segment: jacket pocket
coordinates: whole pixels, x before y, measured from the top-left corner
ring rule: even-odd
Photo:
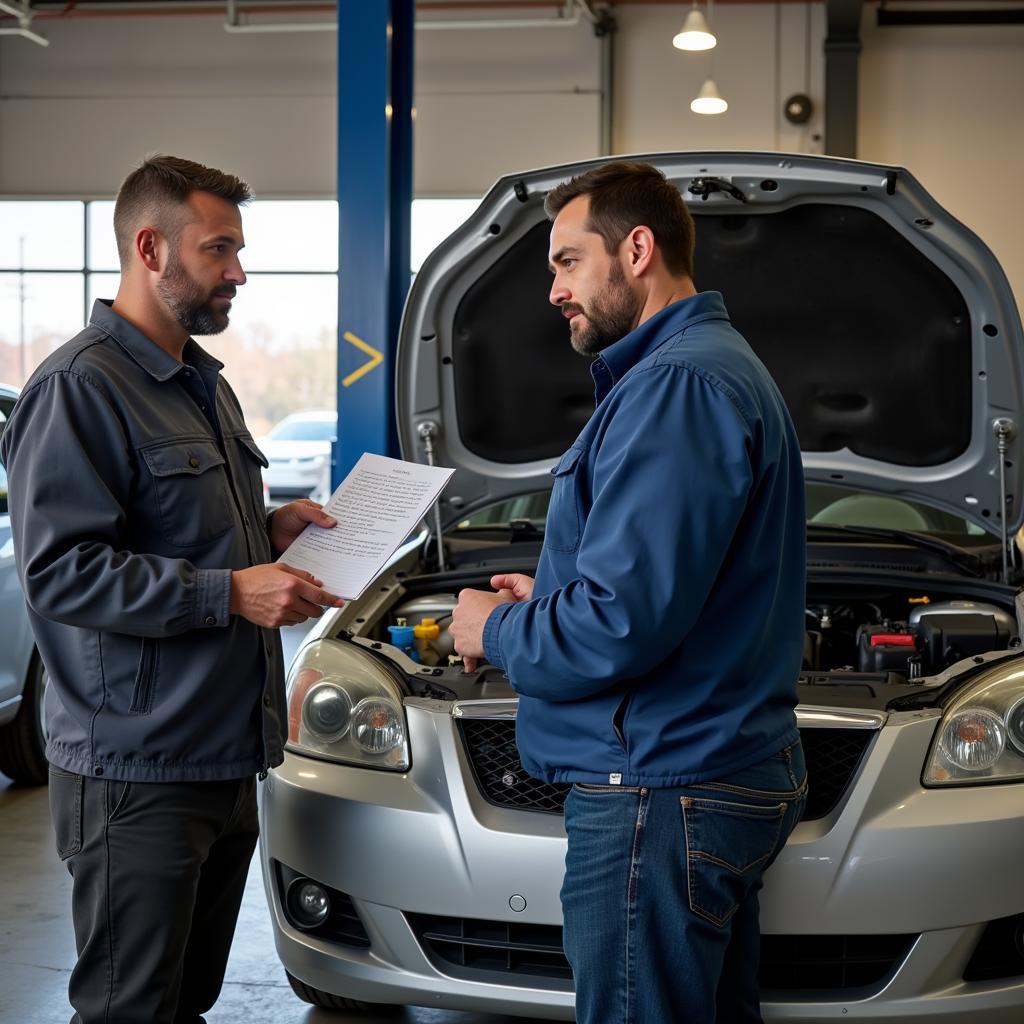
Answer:
[[[133,693],[129,711],[133,714],[147,714],[151,711],[158,670],[159,653],[158,640],[153,638],[143,637],[141,643],[141,649],[138,667],[133,689]]]
[[[269,461],[249,433],[239,433],[232,439],[241,455],[240,465],[243,476],[249,483],[249,491],[257,509],[264,509],[263,479],[261,470],[269,467]]]
[[[63,861],[80,851],[82,846],[82,823],[83,779],[81,775],[66,772],[51,766],[49,770],[49,801],[55,834],[56,850],[59,858]]]
[[[682,796],[680,800],[685,831],[689,904],[691,911],[719,927],[724,926],[760,880],[764,870],[776,854],[780,843],[787,804],[783,802],[768,804]]]
[[[188,547],[201,545],[227,532],[234,523],[224,459],[215,441],[207,438],[187,441],[175,441],[146,449],[141,452],[150,472],[160,526],[165,539],[175,546]]]
[[[625,731],[625,722],[635,691],[630,689],[623,697],[617,707],[613,716],[612,724],[615,735],[624,752],[628,754],[628,749]]]
[[[578,479],[578,471],[582,457],[587,449],[574,446],[565,453],[551,472],[554,477],[545,530],[545,545],[552,550],[572,553],[577,550],[581,539],[582,525]]]

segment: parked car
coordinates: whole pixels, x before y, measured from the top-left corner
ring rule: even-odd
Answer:
[[[0,773],[25,784],[43,784],[47,781],[48,769],[45,753],[46,732],[43,716],[43,702],[47,681],[46,673],[35,647],[22,592],[15,567],[8,505],[6,472],[0,464]],[[0,384],[0,436],[18,397],[17,389]]]
[[[329,410],[312,410],[288,415],[275,425],[267,436],[258,442],[270,464],[264,471],[264,483],[268,489],[270,503],[282,503],[298,498],[309,497],[321,489],[325,476],[329,479],[331,446],[337,435],[337,412]]]
[[[766,1021],[1020,1022],[1024,996],[1024,670],[1017,610],[1022,573],[1006,541],[1024,520],[1024,459],[1019,432],[1024,390],[1024,336],[1011,290],[993,254],[901,168],[801,155],[685,154],[651,156],[688,199],[698,230],[696,284],[723,292],[732,318],[771,370],[789,403],[802,442],[808,485],[807,631],[798,716],[811,779],[807,810],[765,881],[760,973]],[[588,366],[570,351],[564,318],[547,304],[545,192],[584,165],[527,172],[500,180],[475,213],[420,269],[406,305],[397,360],[399,427],[405,458],[425,461],[421,431],[431,432],[439,463],[457,469],[440,507],[445,534],[413,541],[362,598],[321,618],[289,668],[289,747],[261,791],[261,860],[278,953],[298,995],[315,1005],[356,1010],[378,1003],[417,1004],[566,1020],[573,1018],[573,981],[562,947],[559,895],[565,849],[562,808],[566,787],[536,782],[522,770],[515,746],[516,698],[501,670],[485,665],[468,675],[452,662],[448,622],[461,587],[486,587],[493,572],[533,571],[541,545],[551,470],[593,408]],[[413,644],[389,626],[421,627]],[[736,629],[749,628],[737,606]]]

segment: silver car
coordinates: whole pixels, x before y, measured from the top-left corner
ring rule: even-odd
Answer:
[[[5,469],[0,464],[0,773],[25,784],[44,784],[47,780],[48,768],[45,756],[45,727],[43,719],[43,701],[47,680],[46,672],[36,651],[22,592],[15,567],[8,503],[7,481]],[[0,436],[18,397],[17,389],[0,384]]]
[[[809,488],[807,630],[798,715],[811,779],[807,812],[765,881],[760,972],[765,1018],[772,1021],[1020,1023],[1024,998],[1024,675],[1017,607],[1021,571],[1013,538],[1024,517],[1024,460],[1019,432],[1024,384],[1022,325],[1007,281],[991,252],[902,169],[834,159],[734,153],[653,156],[689,202],[698,229],[696,284],[723,292],[733,321],[765,361],[785,394],[803,444]],[[415,279],[401,328],[397,388],[403,455],[457,468],[438,512],[444,531],[411,543],[363,598],[322,619],[290,666],[288,755],[263,786],[261,859],[278,952],[297,994],[316,1005],[356,1010],[378,1003],[417,1004],[572,1020],[573,984],[560,939],[564,787],[536,782],[523,772],[515,747],[516,698],[502,672],[486,665],[468,675],[454,662],[447,624],[461,587],[486,587],[493,572],[532,571],[541,547],[550,468],[575,437],[593,407],[587,363],[571,353],[563,318],[547,302],[545,191],[588,164],[530,172],[500,180],[470,220],[432,255]],[[749,628],[737,606],[736,631]]]
[[[280,504],[296,498],[315,496],[322,490],[325,477],[329,480],[331,446],[337,434],[337,412],[332,410],[312,410],[290,414],[279,421],[259,443],[270,464],[262,473],[270,501]]]

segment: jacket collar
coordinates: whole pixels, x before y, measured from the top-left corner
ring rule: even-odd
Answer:
[[[718,291],[707,291],[675,302],[657,313],[627,335],[604,350],[591,364],[591,372],[595,382],[596,401],[600,402],[615,383],[623,377],[629,370],[688,327],[710,319],[728,319],[722,296]]]
[[[190,337],[185,344],[183,363],[178,361],[112,309],[112,300],[96,299],[90,319],[91,324],[101,330],[119,344],[134,361],[158,381],[166,381],[182,370],[186,363],[200,367],[206,366],[218,373],[223,368],[223,364],[210,355]]]

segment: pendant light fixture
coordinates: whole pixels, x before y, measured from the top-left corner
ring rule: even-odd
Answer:
[[[724,113],[728,108],[728,103],[720,94],[713,78],[709,77],[704,82],[696,98],[691,101],[690,108],[694,113],[705,115],[712,115]]]
[[[692,9],[688,12],[681,29],[673,38],[673,46],[680,50],[693,51],[701,51],[710,49],[716,46],[717,40],[710,27],[708,20],[698,7],[695,0]]]

